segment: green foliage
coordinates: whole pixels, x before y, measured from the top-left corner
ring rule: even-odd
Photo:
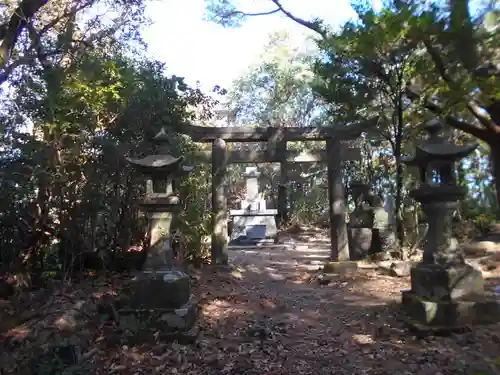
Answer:
[[[478,215],[473,218],[473,223],[476,229],[481,236],[486,236],[491,233],[493,229],[496,222],[495,217],[493,214],[487,214],[483,213]]]
[[[205,116],[209,111],[210,103],[198,90],[189,88],[180,77],[166,75],[163,64],[142,57],[132,58],[122,52],[128,49],[128,43],[140,39],[129,30],[142,20],[140,10],[143,5],[123,2],[124,12],[122,21],[111,37],[105,24],[101,30],[92,29],[96,44],[93,49],[81,48],[74,51],[72,45],[60,46],[67,54],[60,60],[37,61],[33,66],[20,66],[19,74],[10,75],[9,79],[14,86],[9,96],[4,96],[2,104],[2,130],[0,141],[3,151],[0,157],[0,173],[3,177],[0,186],[1,205],[0,224],[3,236],[0,240],[0,261],[3,267],[20,263],[38,273],[49,266],[58,268],[81,262],[83,252],[97,252],[102,259],[122,259],[120,252],[134,245],[146,245],[146,223],[137,206],[138,198],[143,194],[144,178],[131,169],[125,161],[126,156],[144,155],[153,151],[153,146],[147,142],[162,126],[174,131],[197,115],[195,109]],[[42,46],[48,48],[73,27],[69,24],[44,37]],[[183,143],[180,138],[172,137],[171,154],[178,154]]]
[[[207,164],[196,165],[194,170],[182,181],[180,192],[183,200],[184,208],[179,218],[179,227],[185,260],[194,264],[198,264],[206,262],[209,257],[209,249],[207,242],[211,235],[210,231],[212,220],[210,208],[211,182],[211,167]],[[192,144],[188,144],[185,148],[185,155],[190,156],[197,148]]]
[[[252,65],[246,74],[234,82],[228,94],[229,108],[236,118],[237,123],[249,125],[289,127],[290,126],[312,126],[321,114],[320,105],[314,97],[309,84],[313,78],[313,74],[311,70],[312,57],[310,52],[300,51],[298,47],[293,47],[293,42],[289,34],[285,32],[278,32],[271,35],[269,41],[257,63]]]
[[[215,22],[225,27],[236,27],[240,26],[242,21],[244,21],[246,17],[244,13],[238,11],[234,4],[231,0],[206,0],[206,20],[210,21]]]

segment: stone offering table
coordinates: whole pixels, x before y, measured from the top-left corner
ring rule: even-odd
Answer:
[[[128,162],[136,169],[147,177],[146,186],[146,195],[140,203],[142,209],[148,216],[150,220],[150,244],[147,258],[143,271],[138,273],[131,282],[128,294],[130,298],[126,306],[119,311],[120,317],[120,325],[131,329],[140,327],[146,321],[149,328],[156,328],[164,338],[170,338],[179,340],[190,341],[195,339],[197,335],[196,321],[198,314],[198,304],[191,294],[191,288],[189,276],[183,272],[174,268],[173,263],[174,254],[172,249],[170,236],[173,218],[181,211],[181,201],[176,192],[180,176],[188,172],[193,168],[181,166],[182,158],[175,158],[167,154],[158,154],[139,159],[128,158]]]
[[[410,323],[415,327],[430,327],[451,330],[477,323],[492,323],[500,320],[500,306],[495,297],[485,295],[484,282],[481,272],[466,264],[460,246],[452,236],[451,219],[458,202],[465,194],[462,188],[456,185],[454,163],[474,151],[478,144],[467,144],[459,147],[442,136],[442,125],[437,121],[433,121],[424,126],[431,136],[417,147],[413,155],[402,160],[407,164],[419,167],[420,174],[420,186],[410,192],[411,196],[421,204],[429,225],[422,262],[413,267],[411,271],[411,290],[403,292],[402,301],[403,307],[409,318]]]
[[[276,221],[277,210],[273,209],[267,209],[265,200],[261,199],[259,189],[258,178],[260,174],[255,167],[247,167],[244,176],[246,183],[246,193],[245,198],[241,203],[241,210],[230,210],[230,215],[233,221],[233,229],[231,235],[231,240],[239,243],[244,242],[255,243],[267,239],[274,238],[277,232]]]

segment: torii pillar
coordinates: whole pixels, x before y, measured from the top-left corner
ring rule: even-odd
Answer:
[[[212,144],[212,227],[211,250],[211,256],[212,264],[217,265],[227,265],[228,261],[228,227],[227,198],[225,192],[225,182],[227,171],[227,149],[226,142],[221,138],[216,138]]]
[[[330,260],[334,262],[341,261],[350,261],[350,256],[346,220],[346,211],[344,185],[342,179],[342,146],[339,140],[334,138],[329,138],[326,143],[327,149],[327,167],[328,189],[329,211],[330,234],[331,246]]]

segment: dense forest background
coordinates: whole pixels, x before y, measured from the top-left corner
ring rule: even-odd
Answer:
[[[478,140],[479,150],[457,166],[457,181],[469,191],[458,213],[464,236],[483,235],[500,216],[500,68],[499,7],[495,2],[388,0],[378,13],[364,0],[352,3],[359,17],[333,32],[319,20],[307,21],[287,12],[279,1],[273,1],[277,11],[315,32],[308,47],[298,46],[285,31],[271,35],[261,57],[231,87],[214,89],[221,95],[219,101],[203,94],[198,87],[190,87],[160,62],[146,58],[146,46],[137,30],[148,21],[144,15],[144,0],[21,0],[5,2],[0,8],[0,263],[3,270],[29,270],[34,274],[75,263],[83,252],[98,252],[103,259],[112,259],[131,247],[144,244],[147,224],[137,208],[137,199],[143,192],[143,179],[127,166],[124,157],[144,155],[154,150],[149,138],[159,130],[192,122],[211,125],[222,108],[234,126],[326,126],[379,116],[378,126],[353,143],[362,148],[363,160],[344,163],[344,182],[361,181],[371,183],[375,193],[393,197],[400,245],[410,247],[418,240],[422,220],[420,209],[407,195],[416,181],[416,171],[402,166],[401,157],[409,153],[422,135],[416,126],[437,117],[450,127],[449,135],[457,144]],[[210,166],[197,161],[193,153],[203,147],[180,135],[171,139],[171,154],[184,156],[197,167],[182,184],[184,211],[180,220],[183,239],[190,260],[204,260],[207,254],[204,242],[210,231]],[[292,223],[323,225],[327,208],[325,165],[300,168],[289,176],[288,187]],[[207,18],[229,27],[236,27],[248,16],[226,0],[207,1]],[[279,171],[272,165],[262,165],[264,190],[271,203],[277,196]],[[231,166],[230,196],[236,201],[242,196],[241,172],[245,165]],[[300,149],[323,147],[320,142],[294,143],[289,146]]]

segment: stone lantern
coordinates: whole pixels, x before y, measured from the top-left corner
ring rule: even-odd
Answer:
[[[474,151],[478,145],[474,143],[459,146],[443,137],[443,125],[435,119],[422,127],[429,133],[429,137],[418,145],[413,155],[403,158],[403,163],[418,167],[420,175],[420,185],[410,192],[410,196],[421,204],[428,223],[428,232],[425,240],[423,260],[411,269],[411,290],[403,291],[402,304],[413,326],[423,325],[451,329],[475,323],[488,323],[498,320],[500,310],[496,300],[486,296],[481,272],[465,263],[463,253],[459,245],[452,235],[451,219],[460,199],[465,196],[465,190],[456,184],[454,164]]]
[[[183,157],[172,157],[163,150],[155,154],[140,158],[126,158],[132,167],[145,176],[146,182],[146,193],[139,203],[140,207],[147,215],[150,223],[149,232],[150,241],[147,258],[143,270],[131,282],[129,306],[120,310],[124,322],[137,319],[137,314],[147,314],[151,321],[157,322],[159,330],[167,336],[184,337],[192,337],[198,310],[198,304],[191,295],[190,278],[183,272],[176,269],[173,264],[173,254],[171,236],[171,229],[173,220],[181,211],[181,200],[178,194],[178,189],[181,176],[190,172],[193,168],[182,165]],[[136,326],[135,321],[131,326]]]
[[[168,254],[170,243],[169,237],[171,224],[174,215],[179,213],[181,206],[180,198],[174,189],[177,181],[182,169],[181,164],[183,157],[175,158],[167,154],[162,155],[151,155],[140,159],[128,158],[128,162],[138,171],[146,177],[146,193],[139,203],[141,210],[147,214],[151,224],[150,231],[150,242],[148,259],[146,268],[157,269],[155,268],[166,266],[169,261]]]

